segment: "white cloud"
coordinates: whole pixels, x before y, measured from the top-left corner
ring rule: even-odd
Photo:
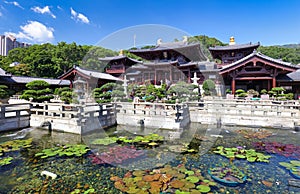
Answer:
[[[50,10],[49,6],[46,6],[43,8],[36,6],[30,9],[37,13],[45,14],[49,14],[51,17],[55,19],[56,17]]]
[[[9,4],[11,4],[22,9],[24,9],[18,2],[14,1],[10,2],[8,1],[4,1],[4,3]]]
[[[72,9],[74,8],[70,8],[71,12],[71,18],[76,21],[79,21],[83,23],[89,24],[90,22],[88,18],[84,15],[82,13],[78,13],[74,10]]]
[[[50,27],[48,27],[41,23],[36,21],[28,21],[28,24],[21,26],[20,27],[22,31],[18,32],[19,33],[5,32],[6,35],[11,34],[17,38],[31,40],[29,41],[43,43],[52,41],[54,38],[54,34],[53,36],[54,29]]]

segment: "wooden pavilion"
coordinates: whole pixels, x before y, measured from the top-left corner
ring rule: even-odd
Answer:
[[[96,87],[99,87],[104,84],[110,82],[119,81],[120,79],[109,74],[95,71],[88,70],[81,68],[77,66],[74,66],[62,75],[58,77],[58,79],[65,80],[69,80],[70,82],[70,86],[71,88],[74,87],[74,82],[79,79],[79,80],[84,81],[86,85],[85,87],[88,89],[92,89]]]
[[[236,45],[232,36],[230,42],[228,46],[208,48],[215,59],[221,60],[218,65],[219,69],[219,73],[223,78],[226,87],[231,89],[233,94],[235,93],[236,89],[242,89],[246,91],[250,89],[253,89],[257,91],[261,91],[263,89],[270,90],[274,87],[279,86],[278,79],[283,76],[299,69],[299,66],[280,60],[271,58],[256,51],[260,43],[255,44],[251,44]]]

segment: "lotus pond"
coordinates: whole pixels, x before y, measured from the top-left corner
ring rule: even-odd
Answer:
[[[46,129],[25,129],[13,132],[0,134],[0,193],[111,193],[175,193],[179,194],[192,193],[296,193],[300,193],[300,132],[275,129],[263,129],[239,127],[227,127],[217,128],[213,126],[191,124],[188,129],[179,131],[138,128],[132,128],[124,126],[113,127],[106,130],[101,130],[81,136],[72,134],[57,132],[48,133]],[[43,175],[42,171],[48,171],[49,175]],[[54,178],[51,174],[57,174]]]

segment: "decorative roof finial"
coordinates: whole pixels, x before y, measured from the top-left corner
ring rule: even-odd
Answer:
[[[233,36],[231,36],[230,39],[229,45],[235,45],[235,43],[236,45],[235,40]]]
[[[162,39],[158,39],[157,41],[157,45],[161,45],[162,43]]]
[[[187,36],[183,36],[183,43],[187,43],[188,41],[188,37]]]
[[[123,56],[123,50],[121,49],[119,53],[119,56]]]

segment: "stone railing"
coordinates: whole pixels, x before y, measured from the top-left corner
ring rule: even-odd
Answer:
[[[23,128],[31,126],[30,125],[30,103],[23,103],[19,104],[10,104],[0,105],[1,112],[0,113],[0,131],[5,131],[10,130]]]
[[[300,105],[298,101],[281,101],[261,100],[257,101],[249,100],[240,100],[236,99],[230,100],[224,100],[217,99],[213,100],[206,100],[201,102],[193,103],[189,103],[190,110],[191,122],[198,122],[211,124],[221,122],[226,125],[245,125],[269,127],[289,128],[293,128],[300,123]]]
[[[81,134],[90,131],[103,128],[108,127],[116,123],[116,109],[114,104],[107,104],[87,103],[82,105],[78,104],[49,103],[32,103],[31,112],[31,126],[37,127],[41,127],[47,122],[51,124],[51,128],[68,132]]]
[[[127,103],[123,102],[121,103],[117,103],[117,124],[136,126],[144,126],[152,128],[159,128],[176,129],[181,128],[187,125],[190,121],[189,117],[189,113],[187,104],[177,104],[155,103]]]

